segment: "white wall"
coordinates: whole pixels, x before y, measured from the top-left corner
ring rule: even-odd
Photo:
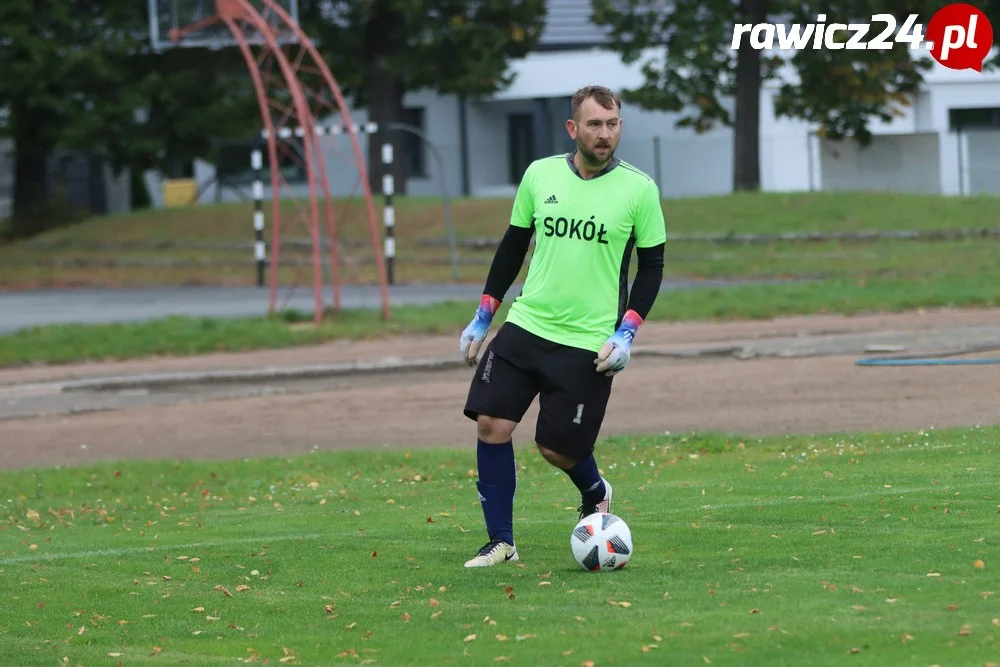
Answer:
[[[440,166],[430,150],[425,153],[426,177],[407,179],[408,195],[440,197],[442,193],[442,179],[450,197],[458,197],[461,193],[461,166],[459,149],[459,108],[456,96],[439,96],[427,91],[407,93],[404,99],[404,107],[424,107],[425,131],[441,157]],[[361,196],[362,192],[355,153],[350,137],[342,135],[324,136],[320,139],[330,192],[334,197],[349,196]],[[200,183],[206,184],[200,201],[207,203],[219,201],[249,201],[251,196],[249,184],[241,188],[225,187],[219,193],[213,183],[216,171],[214,165],[198,159],[195,163],[195,179]],[[308,197],[308,183],[292,184],[282,189],[282,197]],[[368,159],[368,135],[360,133],[358,137],[363,169]],[[369,120],[365,109],[356,110],[350,111],[352,123],[362,127]],[[338,117],[317,121],[325,125],[340,125],[343,121]],[[265,186],[265,198],[272,198],[270,182]]]
[[[832,142],[824,141],[820,142],[823,189],[831,191],[856,190],[876,190],[933,194],[941,194],[941,182],[939,168],[939,145],[937,133],[924,134],[890,134],[874,136],[871,144],[864,147],[853,141]]]
[[[1000,194],[1000,130],[973,130],[965,132],[960,136],[963,160],[961,182],[962,194],[990,194],[995,195]]]

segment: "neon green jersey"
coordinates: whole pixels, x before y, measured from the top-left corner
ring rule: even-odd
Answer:
[[[535,160],[526,170],[517,191],[510,225],[535,229],[535,247],[523,289],[510,308],[507,320],[547,340],[597,352],[614,331],[627,306],[628,269],[633,247],[652,247],[665,242],[665,225],[657,185],[648,175],[617,158],[600,174],[586,180],[581,177],[572,161],[572,153]]]

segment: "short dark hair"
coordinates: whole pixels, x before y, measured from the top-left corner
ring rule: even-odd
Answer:
[[[574,93],[571,99],[571,113],[573,118],[576,118],[580,105],[588,98],[592,98],[596,101],[604,108],[610,110],[615,109],[620,111],[621,107],[621,101],[618,95],[608,88],[603,86],[585,86]]]

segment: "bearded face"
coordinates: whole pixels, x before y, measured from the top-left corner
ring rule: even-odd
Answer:
[[[589,167],[600,168],[607,164],[613,157],[620,140],[621,118],[617,108],[606,109],[593,98],[588,98],[580,105],[576,117],[567,122],[567,128],[571,137],[576,142],[577,150]]]

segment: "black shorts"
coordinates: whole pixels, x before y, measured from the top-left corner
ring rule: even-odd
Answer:
[[[479,364],[469,390],[463,414],[474,420],[482,415],[519,422],[537,394],[540,408],[535,434],[537,444],[578,461],[587,458],[593,451],[604,417],[614,378],[596,372],[594,361],[597,356],[594,352],[549,341],[508,322],[500,327],[491,342],[481,351]]]

